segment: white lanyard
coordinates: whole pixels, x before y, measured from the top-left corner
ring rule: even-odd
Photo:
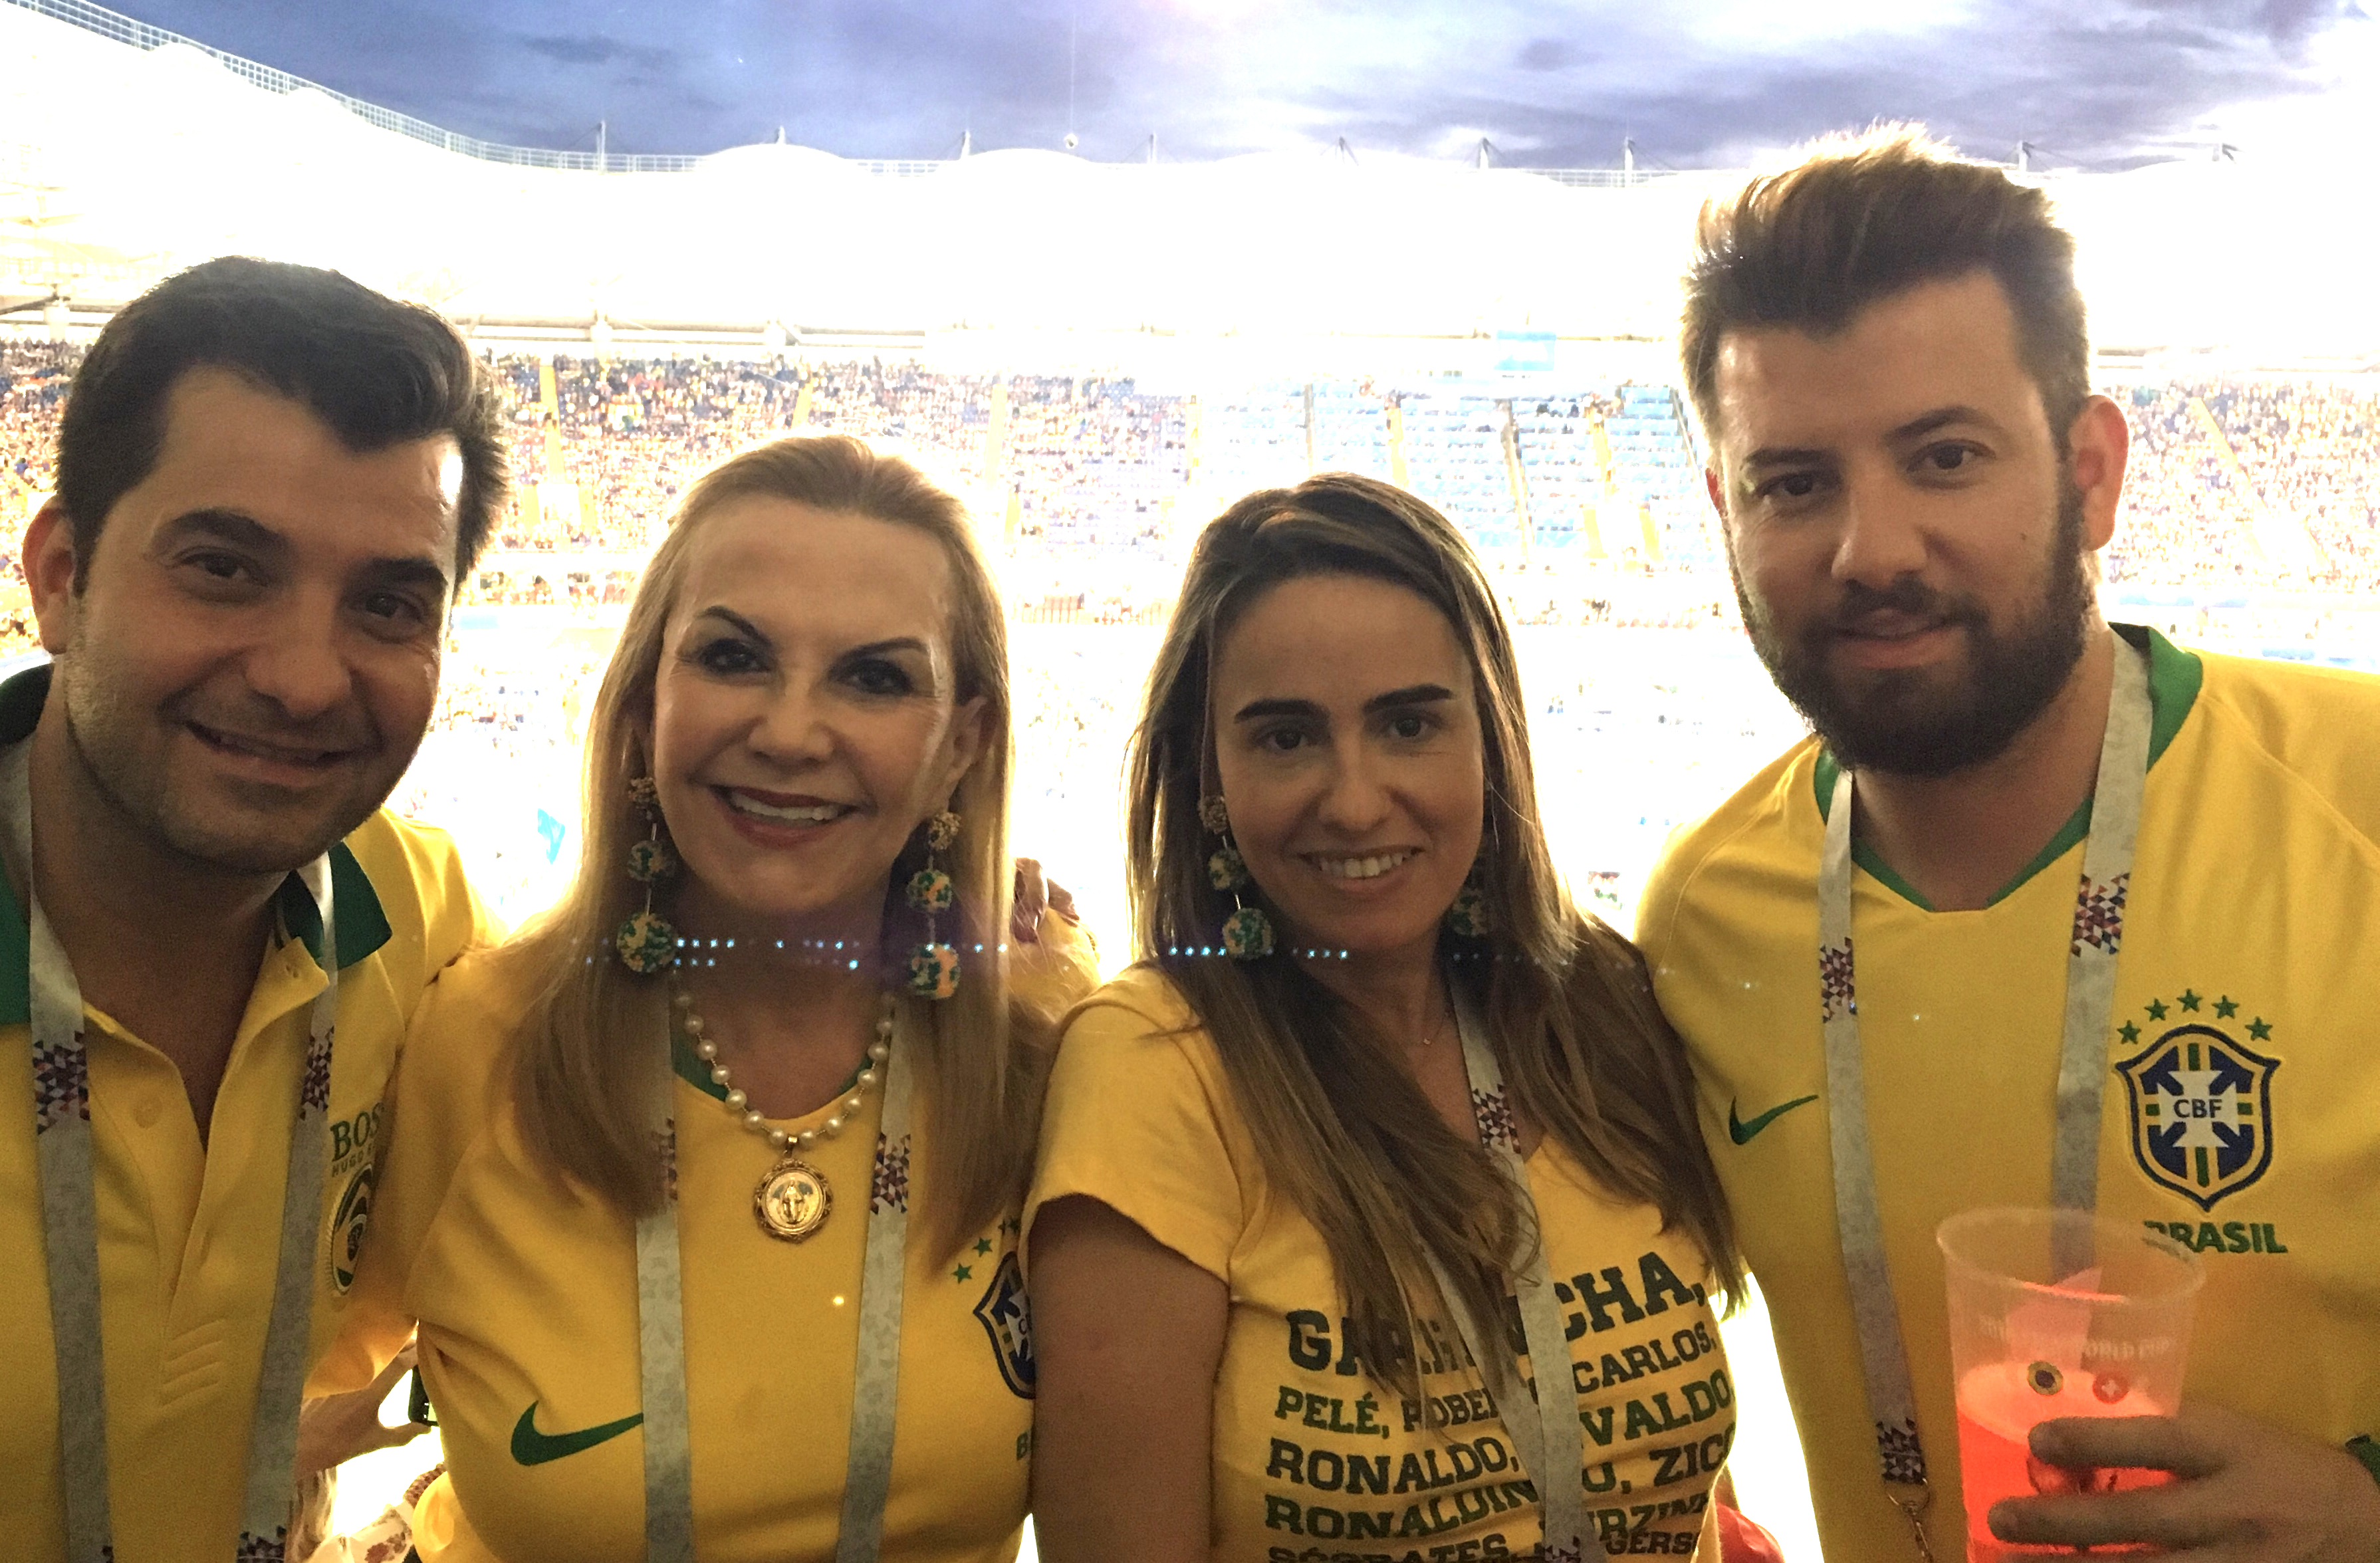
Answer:
[[[1930,1496],[1908,1360],[1886,1257],[1866,1104],[1851,927],[1853,777],[1847,768],[1838,777],[1830,803],[1818,886],[1820,990],[1832,1166],[1838,1228],[1884,1482],[1912,1491],[1890,1499],[1908,1518],[1919,1554],[1933,1558],[1922,1524]],[[2061,1208],[2095,1208],[2098,1139],[2116,971],[2149,757],[2153,719],[2145,655],[2118,637],[2114,677],[2070,939],[2051,1170],[2052,1203]]]
[[[67,1554],[71,1563],[103,1563],[113,1557],[93,1147],[83,1007],[77,979],[33,890],[30,738],[0,757],[0,804],[26,883],[30,1010],[37,1159],[56,1375]],[[311,1007],[309,1039],[289,1145],[273,1295],[259,1375],[237,1557],[244,1563],[277,1563],[284,1556],[293,1498],[298,1425],[311,1333],[312,1270],[328,1147],[327,1116],[339,975],[329,859],[322,856],[298,872],[321,915],[323,987]]]
[[[897,1030],[884,1071],[882,1118],[871,1170],[847,1461],[834,1563],[874,1563],[879,1556],[892,1457],[908,1206],[912,1091],[905,1049]],[[650,1084],[663,1174],[663,1200],[656,1210],[638,1218],[636,1230],[648,1563],[691,1563],[695,1557],[682,1292],[671,1033],[664,1025]],[[897,1025],[911,1024],[909,1001],[901,1003]]]
[[[1541,1222],[1537,1219],[1499,1063],[1467,994],[1451,985],[1475,1119],[1482,1142],[1528,1210],[1527,1229],[1536,1238],[1512,1271],[1513,1285],[1535,1381],[1534,1407],[1500,1331],[1491,1332],[1469,1314],[1436,1255],[1430,1259],[1439,1290],[1488,1386],[1518,1456],[1538,1493],[1546,1563],[1580,1563],[1585,1529],[1583,1475],[1585,1441],[1562,1318],[1548,1278]]]

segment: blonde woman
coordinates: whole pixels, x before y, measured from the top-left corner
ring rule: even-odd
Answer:
[[[423,1009],[399,1071],[393,1135],[362,1280],[390,1333],[414,1319],[448,1468],[417,1508],[414,1545],[424,1560],[1008,1559],[1025,1515],[1035,1371],[1014,1251],[1052,1017],[1090,984],[1085,946],[1059,918],[1011,949],[1006,806],[1010,728],[1002,618],[958,503],[905,462],[831,436],[783,440],[725,461],[691,487],[638,589],[589,722],[583,859],[563,900],[509,944],[451,969]]]
[[[1130,761],[1131,887],[1141,961],[1070,1018],[1052,1078],[1026,1223],[1041,1377],[1036,1468],[1037,1534],[1046,1563],[1578,1557],[1582,1548],[1718,1557],[1707,1516],[1735,1419],[1713,1302],[1741,1278],[1730,1225],[1694,1121],[1683,1063],[1632,947],[1565,898],[1539,827],[1512,646],[1473,555],[1436,511],[1385,483],[1328,475],[1241,501],[1201,535],[1153,670]]]

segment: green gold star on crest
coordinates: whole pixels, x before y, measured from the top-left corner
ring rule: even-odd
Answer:
[[[2198,995],[2192,990],[2185,990],[2180,997],[2180,1007],[2187,1012],[2199,1012],[2203,997]]]
[[[2136,1043],[2142,1033],[2137,1024],[2128,1021],[2118,1031],[2126,1045]]]
[[[2145,1007],[2146,1012],[2153,1021],[2161,1021],[2166,1018],[2169,1008],[2160,1000],[2154,1000]]]
[[[2233,1018],[2239,1006],[2226,996],[2218,999],[2216,1003],[2216,1013],[2218,1018],[2228,1019]]]
[[[971,1278],[971,1266],[964,1264],[956,1266],[953,1272],[954,1282],[963,1284]]]
[[[2252,1020],[2248,1028],[2251,1037],[2259,1042],[2268,1040],[2273,1027],[2259,1016]]]
[[[974,1253],[978,1255],[987,1255],[991,1252],[993,1245],[989,1239],[978,1239],[974,1245]]]

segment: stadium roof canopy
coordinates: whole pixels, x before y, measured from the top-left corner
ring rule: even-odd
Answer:
[[[1742,175],[1673,175],[1597,188],[1576,176],[1335,151],[1260,154],[1205,164],[1100,164],[1052,151],[1006,151],[938,164],[859,163],[800,146],[763,145],[596,171],[589,153],[537,153],[470,141],[161,33],[76,0],[0,0],[0,297],[65,290],[103,308],[182,264],[238,251],[334,266],[470,321],[711,322],[758,332],[911,334],[971,330],[1044,333],[1464,338],[1516,328],[1586,338],[1666,338],[1694,208]],[[2058,176],[2055,189],[2082,244],[2085,285],[2102,345],[2342,358],[2380,350],[2380,297],[2364,276],[2372,220],[2321,170],[2174,163],[2125,174]]]

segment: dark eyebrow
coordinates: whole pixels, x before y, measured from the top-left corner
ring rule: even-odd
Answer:
[[[1892,442],[1899,443],[1913,441],[1949,426],[1964,423],[1974,424],[1996,430],[2000,427],[1997,420],[1980,409],[1965,406],[1950,406],[1933,410],[1895,429],[1888,437]]]
[[[369,561],[361,573],[366,582],[378,587],[418,587],[438,592],[447,591],[453,583],[446,569],[428,559],[417,557],[389,557]]]
[[[1423,684],[1387,692],[1375,697],[1366,702],[1364,709],[1367,713],[1397,707],[1434,703],[1451,700],[1454,697],[1451,690],[1435,684]]]
[[[722,620],[743,634],[765,645],[772,644],[770,637],[749,620],[722,606],[713,605],[704,609],[696,615],[697,619],[712,618]]]
[[[213,506],[187,513],[171,519],[156,535],[158,544],[169,545],[190,539],[211,539],[281,563],[293,551],[286,538],[245,513]],[[369,560],[361,568],[360,575],[367,583],[379,586],[421,586],[443,593],[453,585],[448,568],[431,559],[419,556],[389,556]]]
[[[906,652],[930,657],[930,649],[923,640],[914,636],[899,636],[851,648],[839,655],[835,660],[842,662],[856,658]],[[747,618],[723,606],[712,605],[701,611],[696,618],[715,618],[725,622],[743,634],[765,646],[773,644],[771,637]]]
[[[1826,463],[1834,459],[1831,453],[1815,448],[1768,447],[1755,451],[1744,458],[1741,466],[1747,470],[1785,466],[1803,466]]]
[[[258,552],[285,557],[290,546],[284,537],[246,514],[224,508],[204,508],[178,515],[159,529],[155,539],[161,545],[190,537],[210,538]]]
[[[1283,716],[1311,718],[1322,715],[1321,708],[1312,702],[1282,698],[1252,701],[1234,714],[1233,721],[1244,721],[1269,717]]]
[[[1365,701],[1364,711],[1372,712],[1397,707],[1433,703],[1453,699],[1452,691],[1436,684],[1423,684],[1385,692]],[[1252,701],[1234,714],[1235,722],[1281,716],[1313,718],[1324,715],[1321,706],[1310,701],[1284,698]]]
[[[930,651],[926,643],[915,636],[902,636],[867,644],[850,648],[842,654],[838,660],[847,660],[855,658],[906,651],[930,657]]]

